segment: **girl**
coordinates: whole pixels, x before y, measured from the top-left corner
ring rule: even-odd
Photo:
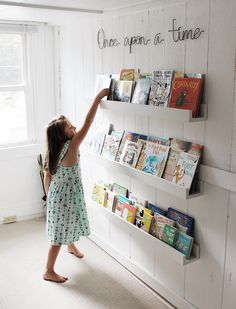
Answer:
[[[95,98],[93,103],[80,130],[76,131],[76,129],[65,116],[60,116],[49,123],[46,131],[47,135],[47,150],[46,159],[47,165],[45,169],[44,181],[47,197],[47,229],[48,239],[50,243],[45,271],[43,275],[43,279],[60,283],[64,282],[69,278],[59,275],[54,270],[54,265],[62,244],[66,244],[68,252],[80,258],[84,256],[75,246],[74,242],[79,240],[80,235],[89,235],[89,224],[85,205],[78,158],[78,148],[85,137],[92,123],[101,99],[109,94],[109,89],[103,89]]]

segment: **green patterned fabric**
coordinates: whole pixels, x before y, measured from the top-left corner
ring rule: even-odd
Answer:
[[[60,155],[58,167],[56,173],[52,177],[48,193],[47,218],[47,233],[50,244],[57,245],[69,244],[79,240],[80,235],[86,236],[90,234],[89,222],[88,220],[86,207],[84,199],[84,193],[82,184],[80,162],[70,167],[65,167],[60,165],[61,160],[63,159],[68,149],[70,141],[67,141],[64,145]]]

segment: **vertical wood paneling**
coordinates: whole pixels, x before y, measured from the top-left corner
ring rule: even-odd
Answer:
[[[233,121],[233,132],[232,143],[231,156],[231,160],[230,171],[236,173],[236,47],[235,49],[235,56],[234,73],[234,104]],[[236,31],[236,26],[235,28],[235,33]]]
[[[111,53],[112,51],[112,66],[110,69],[111,71],[109,72],[115,74],[120,73],[120,71],[124,66],[124,50],[123,46],[124,28],[124,17],[122,16],[120,16],[116,18],[112,18],[112,24],[111,22],[112,32],[112,36],[117,39],[120,44],[121,45],[115,46],[117,47],[112,48]]]
[[[130,38],[130,37],[135,35],[136,34],[135,30],[136,22],[136,18],[137,18],[135,14],[131,14],[129,15],[125,15],[124,18],[124,38],[126,37]],[[127,68],[135,68],[136,52],[136,46],[133,46],[130,54],[130,50],[129,46],[124,46],[124,67]]]

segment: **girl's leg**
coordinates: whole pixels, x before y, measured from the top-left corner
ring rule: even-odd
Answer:
[[[61,283],[65,282],[68,278],[59,275],[54,271],[54,267],[56,260],[57,257],[61,247],[60,245],[50,245],[48,253],[47,262],[45,271],[43,275],[43,279],[45,280],[52,281],[56,282]]]
[[[74,243],[70,243],[72,244],[68,244],[67,247],[67,251],[72,254],[73,254],[78,257],[81,258],[85,257],[84,256],[84,254],[80,251],[78,250]]]

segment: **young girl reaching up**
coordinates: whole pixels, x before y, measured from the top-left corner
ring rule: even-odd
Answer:
[[[68,252],[73,254],[79,258],[83,258],[83,253],[78,250],[74,243],[79,240],[80,236],[86,236],[90,234],[89,224],[87,214],[81,177],[80,164],[78,160],[78,150],[81,143],[85,137],[93,121],[99,104],[102,98],[109,94],[109,89],[103,89],[95,98],[91,107],[85,119],[83,126],[76,133],[76,129],[65,116],[60,116],[49,123],[46,130],[47,138],[47,143],[46,166],[45,170],[44,181],[47,197],[47,232],[50,245],[48,255],[45,271],[43,275],[43,279],[60,283],[64,282],[69,278],[59,275],[54,271],[54,267],[61,245],[67,245]]]

